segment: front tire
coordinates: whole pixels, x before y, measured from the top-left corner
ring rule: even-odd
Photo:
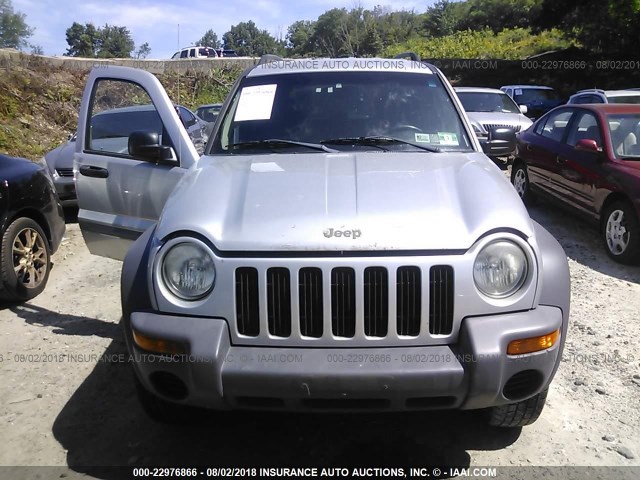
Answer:
[[[531,201],[531,194],[528,173],[526,166],[523,162],[519,161],[513,164],[511,174],[511,182],[519,196],[525,203]]]
[[[548,387],[535,396],[525,400],[516,403],[498,406],[490,408],[488,422],[490,426],[506,428],[511,428],[527,426],[535,422],[539,417],[544,407],[548,391]]]
[[[44,289],[48,280],[51,266],[49,245],[46,237],[40,225],[30,218],[22,217],[13,221],[5,231],[2,237],[2,250],[0,266],[0,279],[2,286],[0,293],[0,298],[10,301],[27,301],[39,295]]]
[[[603,225],[602,232],[605,249],[610,258],[620,263],[627,264],[637,264],[640,259],[640,225],[634,209],[628,202],[622,201],[615,201],[605,208],[603,216]]]

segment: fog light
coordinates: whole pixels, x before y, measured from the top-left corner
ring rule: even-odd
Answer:
[[[155,353],[177,355],[186,354],[187,350],[184,345],[176,342],[151,338],[132,330],[134,342],[135,342],[137,346],[144,350]]]
[[[560,337],[560,330],[555,331],[546,335],[513,341],[509,343],[507,350],[507,355],[518,355],[536,352],[550,348],[555,344]]]

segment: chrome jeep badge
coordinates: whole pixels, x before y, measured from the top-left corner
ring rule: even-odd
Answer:
[[[349,229],[341,230],[332,228],[328,228],[323,231],[324,236],[327,238],[337,237],[335,238],[343,237],[355,239],[359,238],[362,234],[360,229],[356,229],[348,230]]]

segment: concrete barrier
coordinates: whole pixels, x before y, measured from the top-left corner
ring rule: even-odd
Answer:
[[[69,70],[88,71],[94,68],[107,68],[111,66],[124,66],[143,69],[155,74],[191,71],[206,72],[235,67],[243,69],[255,65],[260,58],[242,57],[209,58],[178,60],[129,59],[96,59],[73,57],[56,57],[27,54],[13,49],[0,49],[0,70],[6,70],[19,67],[31,67],[41,65],[49,65],[53,67],[62,67]]]

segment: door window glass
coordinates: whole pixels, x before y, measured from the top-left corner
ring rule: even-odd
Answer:
[[[540,134],[545,137],[558,142],[562,141],[565,132],[573,112],[574,111],[562,110],[561,111],[555,112],[548,116],[543,128]]]
[[[595,140],[598,146],[601,147],[602,141],[600,130],[596,117],[591,112],[584,112],[578,121],[574,123],[568,135],[567,142],[570,145],[575,146],[579,140],[588,139]]]
[[[128,145],[129,137],[133,132],[142,131],[156,133],[161,144],[170,145],[168,135],[163,135],[164,131],[161,119],[147,92],[139,85],[131,82],[120,80],[105,80],[97,81],[91,105],[88,129],[87,148],[92,151],[123,155],[129,155]]]

